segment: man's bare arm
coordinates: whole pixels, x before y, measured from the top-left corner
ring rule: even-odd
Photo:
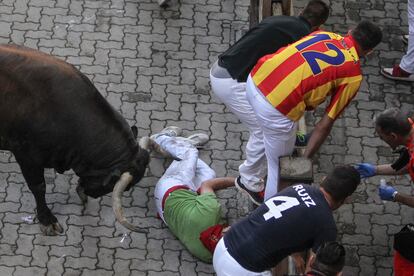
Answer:
[[[394,202],[398,202],[405,205],[412,207],[414,207],[414,198],[413,196],[405,195],[407,194],[402,194],[398,192],[395,196],[394,200],[396,201]]]
[[[306,268],[305,272],[309,272],[311,269],[311,265],[314,261],[316,257],[316,255],[311,248],[308,253],[308,259],[306,263]]]
[[[375,169],[376,169],[375,173],[377,174],[375,175],[400,175],[408,173],[408,170],[406,166],[398,171],[395,171],[391,166],[391,164],[385,164],[383,165],[377,165]]]
[[[313,156],[318,150],[325,140],[326,138],[329,134],[335,121],[335,120],[330,118],[326,113],[323,118],[317,123],[313,131],[306,148],[305,150],[304,157],[308,158],[312,158]]]
[[[217,190],[223,189],[234,186],[235,178],[233,177],[223,177],[221,178],[216,178],[208,180],[203,182],[200,188],[200,194],[211,192],[213,192]]]
[[[306,268],[306,264],[305,261],[302,256],[303,252],[295,252],[297,253],[293,253],[289,256],[291,256],[293,260],[295,265],[296,273],[301,275],[305,273]]]

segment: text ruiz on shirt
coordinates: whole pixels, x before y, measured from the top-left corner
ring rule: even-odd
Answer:
[[[313,200],[306,191],[304,187],[301,185],[296,185],[291,187],[293,187],[293,188],[298,194],[301,198],[301,200],[305,203],[307,207],[314,206],[316,206],[315,202]]]

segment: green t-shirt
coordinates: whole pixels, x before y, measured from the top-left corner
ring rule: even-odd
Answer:
[[[212,262],[212,254],[207,250],[199,239],[200,233],[210,227],[220,223],[221,215],[221,207],[214,193],[206,193],[201,195],[189,190],[176,190],[169,195],[165,203],[163,216],[166,222],[173,233],[185,246],[193,255],[205,262]]]

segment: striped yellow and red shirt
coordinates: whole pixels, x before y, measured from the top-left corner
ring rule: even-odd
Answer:
[[[251,72],[252,80],[260,91],[277,110],[293,121],[298,121],[303,115],[306,110],[313,110],[329,96],[331,96],[331,100],[325,111],[331,119],[336,119],[355,96],[362,80],[359,58],[355,47],[355,43],[351,36],[343,37],[334,33],[322,31],[317,31],[286,47],[279,49],[276,53],[265,56],[261,58]]]

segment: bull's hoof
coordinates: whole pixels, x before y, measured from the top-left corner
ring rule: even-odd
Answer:
[[[40,224],[40,228],[43,234],[47,236],[55,236],[63,232],[63,229],[57,221],[56,223],[54,223],[47,225]]]
[[[84,189],[82,186],[78,185],[76,189],[76,191],[80,199],[83,204],[86,204],[88,200],[88,196],[85,194]]]

